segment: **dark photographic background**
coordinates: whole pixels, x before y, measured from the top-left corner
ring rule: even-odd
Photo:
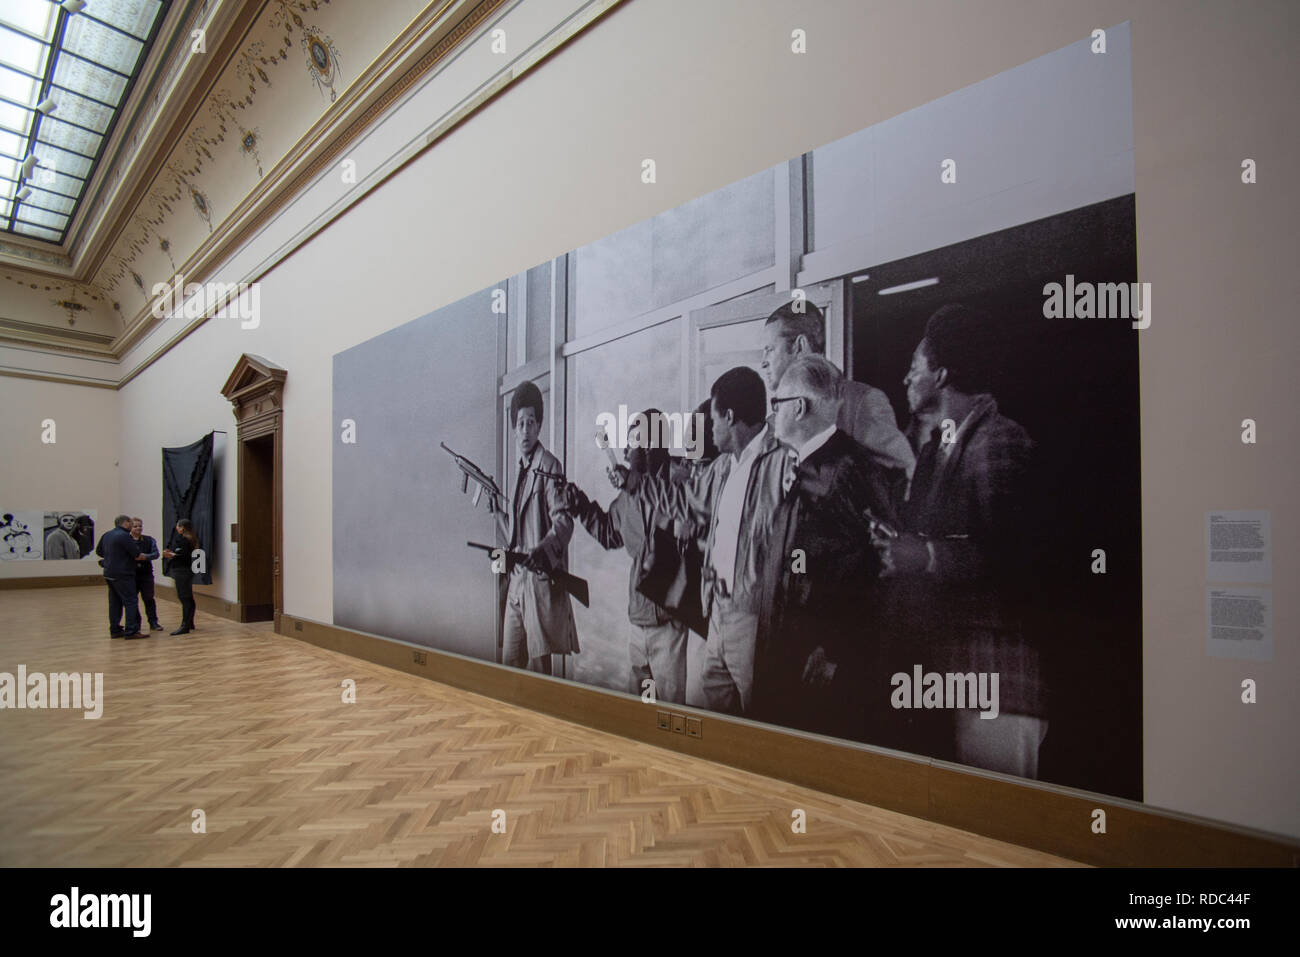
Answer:
[[[1039,779],[1135,799],[1142,799],[1141,700],[1141,513],[1138,336],[1129,319],[1044,319],[1044,286],[1073,274],[1076,282],[1136,282],[1135,205],[1131,195],[1084,207],[866,270],[868,280],[847,285],[853,378],[885,390],[905,432],[910,422],[903,380],[930,314],[946,303],[959,302],[985,310],[996,326],[991,374],[999,412],[1024,426],[1036,446],[1023,532],[1033,571],[1025,585],[1025,622],[1042,650],[1050,724],[1040,755]],[[879,289],[937,276],[939,284],[891,295],[879,295]],[[1092,551],[1099,548],[1106,552],[1106,574],[1092,573]]]

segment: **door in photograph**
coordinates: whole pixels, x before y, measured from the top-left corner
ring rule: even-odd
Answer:
[[[693,407],[708,397],[712,384],[726,371],[737,366],[748,366],[761,374],[763,331],[767,319],[775,309],[793,301],[791,291],[771,292],[770,287],[732,300],[689,312],[689,394],[683,398],[686,407]],[[843,368],[843,323],[837,283],[825,283],[805,289],[806,301],[815,305],[825,315],[828,358]]]

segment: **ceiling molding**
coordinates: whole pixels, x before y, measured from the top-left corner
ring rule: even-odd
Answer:
[[[141,155],[149,155],[149,162],[133,174],[134,184],[125,200],[114,199],[107,208],[113,218],[108,228],[97,228],[83,256],[79,257],[75,268],[78,274],[88,279],[98,274],[117,240],[128,227],[166,160],[186,133],[214,86],[238,51],[269,0],[245,0],[230,5],[237,8],[231,21],[218,41],[217,49],[208,55],[208,64],[186,92],[184,100],[178,105],[169,105],[170,120],[165,125],[165,132],[152,142],[147,142],[140,147]]]
[[[376,118],[507,1],[503,0],[451,0],[432,5],[367,68],[364,82],[355,83],[340,99],[337,110],[330,110],[314,123],[177,270],[188,281],[203,282],[210,271],[280,210],[371,125]],[[113,348],[118,356],[122,356],[161,322],[146,305],[129,321]]]
[[[403,30],[341,95],[335,107],[325,111],[175,271],[185,282],[207,283],[214,272],[320,176],[343,153],[495,13],[517,6],[509,0],[436,0]],[[302,229],[240,281],[253,282],[457,127],[491,102],[529,71],[546,60],[626,0],[592,0],[544,32],[529,53],[473,90],[420,141],[395,154],[352,193]],[[140,149],[152,149],[147,175],[132,175],[131,204],[119,205],[114,197],[116,236],[124,231],[166,157],[178,143],[270,0],[226,0],[226,10],[235,12],[222,41],[220,55],[212,58],[199,81],[187,87],[184,105],[169,111],[166,135]],[[63,330],[51,325],[46,332],[0,332],[0,341],[40,352],[72,353],[118,363],[167,320],[154,318],[150,303],[139,310],[107,349],[55,338]],[[208,320],[207,315],[184,322],[128,369],[119,367],[117,383],[107,385],[95,376],[28,370],[15,365],[0,370],[0,374],[121,389]],[[97,230],[97,266],[101,266],[112,248],[112,234]],[[71,282],[73,277],[50,273],[55,278]]]

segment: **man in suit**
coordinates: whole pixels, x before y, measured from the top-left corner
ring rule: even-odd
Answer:
[[[754,716],[769,722],[842,736],[861,737],[865,730],[863,672],[872,652],[875,584],[881,565],[871,543],[870,528],[873,520],[896,524],[890,501],[891,489],[901,480],[901,469],[883,469],[864,447],[837,426],[843,382],[842,373],[822,355],[802,355],[787,365],[771,400],[777,437],[784,445],[783,500],[775,518],[766,551],[755,668]]]
[[[543,417],[543,400],[539,388],[529,381],[514,389],[509,407],[518,456],[518,471],[507,534],[509,549],[527,552],[528,560],[512,569],[507,589],[502,656],[505,664],[550,675],[552,654],[579,653],[576,627],[568,593],[549,579],[548,573],[555,570],[567,571],[567,547],[574,528],[561,483],[551,476],[562,475],[562,465],[538,440]]]
[[[131,521],[131,535],[139,547],[141,553],[137,561],[136,571],[137,581],[137,589],[143,602],[146,615],[151,630],[162,631],[162,626],[158,621],[154,587],[154,578],[152,562],[160,557],[160,551],[156,542],[152,537],[144,535],[142,531],[143,526],[141,517],[134,517]]]
[[[688,484],[622,473],[629,489],[653,506],[660,524],[707,529],[703,559],[701,599],[708,626],[706,659],[701,681],[708,708],[724,713],[747,714],[751,706],[761,550],[781,495],[781,447],[766,425],[764,380],[749,367],[736,367],[721,375],[711,388],[710,417],[719,456]]]
[[[1022,426],[1001,414],[989,390],[988,356],[997,345],[989,316],[962,305],[946,305],[931,316],[904,382],[913,415],[933,424],[920,453],[912,485],[901,511],[903,534],[877,540],[885,572],[905,599],[898,611],[913,627],[912,647],[927,648],[925,666],[939,672],[997,672],[1000,677],[999,717],[981,720],[975,709],[952,714],[953,756],[962,763],[1032,778],[1037,776],[1038,751],[1047,731],[1038,651],[1022,629],[1026,579],[1032,554],[1032,527],[1041,517],[1029,514],[1027,477],[1034,446]],[[921,661],[912,654],[899,652],[897,663]]]
[[[114,527],[102,536],[95,550],[101,558],[109,593],[110,637],[134,639],[146,637],[140,630],[141,620],[137,602],[136,577],[137,560],[141,553],[139,544],[132,538],[130,531],[132,520],[128,515],[118,515],[114,521]],[[125,628],[120,624],[125,610]]]
[[[901,469],[909,479],[915,466],[915,454],[900,430],[891,403],[882,391],[864,383],[844,379],[841,390],[842,398],[836,422],[838,428],[867,448],[876,463],[886,469]],[[789,364],[801,355],[825,355],[825,317],[814,303],[801,301],[797,304],[802,312],[796,310],[796,303],[786,303],[774,310],[767,320],[763,332],[763,349],[761,367],[771,396]]]
[[[687,623],[645,592],[665,594],[663,578],[670,570],[675,571],[682,561],[672,530],[656,523],[652,507],[623,488],[606,511],[586,496],[576,485],[568,484],[564,492],[575,517],[606,550],[625,548],[632,560],[628,584],[629,652],[629,690],[638,696],[653,686],[655,700],[684,704],[686,700],[687,658]],[[653,423],[661,413],[650,408],[634,419],[625,456],[628,471],[664,477],[668,474],[670,456],[666,448],[651,447],[641,434],[641,423]]]

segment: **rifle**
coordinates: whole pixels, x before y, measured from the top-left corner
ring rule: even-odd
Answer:
[[[589,583],[584,579],[559,569],[555,569],[546,573],[546,577],[552,580],[567,593],[577,600],[585,607],[589,607]],[[514,566],[524,564],[529,557],[527,553],[474,542],[466,542],[467,546],[487,552],[490,556],[499,550],[503,553],[506,561],[506,574],[510,572]]]
[[[444,443],[440,442],[441,448],[451,455],[462,474],[462,492],[468,492],[468,483],[472,480],[476,485],[472,506],[477,507],[484,492],[488,494],[489,512],[508,514],[509,500],[496,484],[493,478],[487,474],[468,458],[455,452]]]

